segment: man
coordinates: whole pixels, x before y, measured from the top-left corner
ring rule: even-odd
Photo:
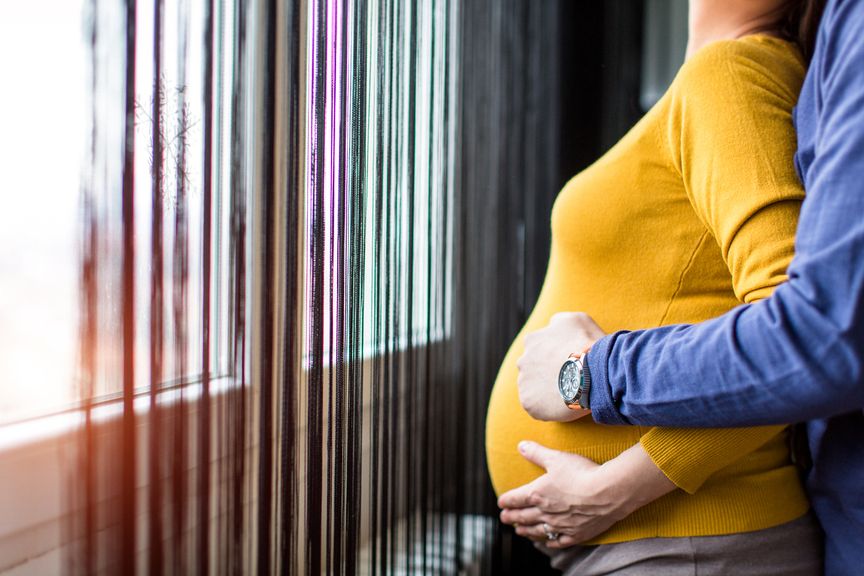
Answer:
[[[557,369],[569,354],[590,346],[583,371],[590,376],[587,407],[599,423],[695,427],[732,427],[806,421],[813,464],[806,481],[812,505],[825,530],[825,574],[864,574],[864,0],[830,0],[823,16],[815,53],[795,112],[798,146],[796,166],[807,193],[801,212],[794,259],[788,271],[789,279],[768,300],[740,307],[715,320],[692,326],[674,326],[605,336],[587,315],[559,315],[547,328],[531,335],[520,363],[520,389],[527,411],[540,419],[560,419],[562,401],[556,386]],[[580,514],[587,502],[574,500],[568,484],[587,483],[586,474],[596,474],[596,467],[580,458],[524,442],[522,455],[548,469],[544,477],[501,496],[502,520],[512,523],[543,522],[595,516],[585,532],[573,531],[583,539],[608,526],[620,513],[637,507],[639,502],[610,503]],[[658,478],[655,498],[669,490]],[[605,491],[628,501],[626,489]],[[576,537],[552,545],[560,548],[578,542]],[[622,487],[629,480],[622,474],[618,481]]]

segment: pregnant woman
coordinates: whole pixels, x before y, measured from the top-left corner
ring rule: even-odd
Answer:
[[[490,400],[486,433],[487,455],[493,485],[498,495],[533,481],[544,471],[521,456],[517,447],[524,439],[603,464],[635,450],[648,457],[672,491],[634,511],[588,542],[554,555],[553,564],[569,574],[820,574],[819,528],[807,513],[809,506],[790,456],[786,426],[737,429],[675,429],[601,426],[587,418],[566,423],[534,420],[520,404],[517,362],[524,348],[524,335],[547,325],[556,313],[579,309],[589,313],[606,332],[697,322],[719,315],[740,304],[765,298],[784,278],[793,254],[797,217],[804,194],[794,170],[795,138],[791,115],[806,70],[802,51],[809,55],[820,2],[767,0],[691,0],[688,57],[667,93],[615,147],[563,187],[552,213],[552,247],[545,283],[532,314],[504,360]],[[538,541],[550,535],[536,526],[519,528],[519,532]]]

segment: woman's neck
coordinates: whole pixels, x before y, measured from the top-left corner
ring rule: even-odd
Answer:
[[[763,32],[771,28],[775,21],[778,8],[783,5],[783,0],[689,0],[689,30],[686,57],[690,57],[703,47],[715,41],[735,39],[757,32]]]

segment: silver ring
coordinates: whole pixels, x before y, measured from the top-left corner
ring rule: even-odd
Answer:
[[[547,541],[554,541],[558,539],[560,534],[552,530],[548,524],[544,522],[542,525],[543,530],[546,536]]]

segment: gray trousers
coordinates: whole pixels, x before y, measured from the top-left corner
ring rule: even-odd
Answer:
[[[823,547],[821,529],[811,512],[803,517],[789,523],[764,530],[720,536],[669,538],[652,538],[620,543],[594,546],[579,546],[560,551],[546,551],[552,556],[552,566],[568,576],[596,576],[612,574],[623,576],[692,576],[817,576],[822,574]]]

